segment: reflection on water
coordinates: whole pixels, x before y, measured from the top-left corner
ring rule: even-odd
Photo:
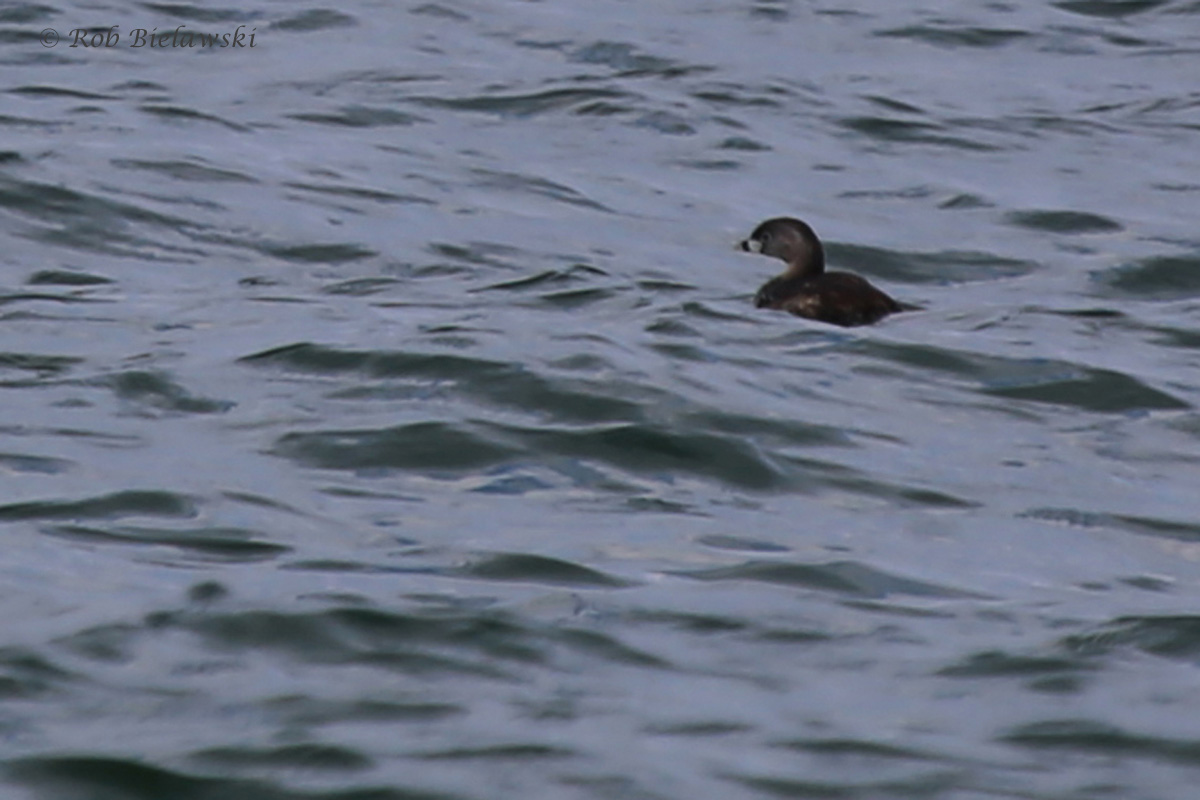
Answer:
[[[1188,727],[1195,680],[1200,402],[1194,225],[1195,3],[1101,1],[934,12],[871,5],[823,7],[765,0],[728,6],[599,4],[572,11],[539,3],[447,1],[395,7],[221,9],[187,4],[17,4],[0,10],[0,228],[2,232],[0,482],[5,638],[0,647],[0,778],[14,797],[445,798],[511,797],[1176,798],[1189,795],[1198,741]],[[861,273],[925,310],[850,331],[753,309],[750,296],[775,267],[732,248],[763,217],[804,216],[826,235],[831,264]],[[204,51],[45,47],[44,30],[255,27],[255,49]]]

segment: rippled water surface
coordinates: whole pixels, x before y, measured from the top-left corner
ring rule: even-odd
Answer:
[[[1200,238],[1196,223],[1200,184],[1200,4],[1183,0],[1072,0],[935,8],[879,3],[444,0],[422,3],[49,3],[0,5],[0,704],[0,779],[4,798],[412,800],[416,798],[751,798],[1169,800],[1194,796],[1200,751]],[[849,331],[752,308],[751,295],[778,265],[732,248],[763,217],[803,216],[824,236],[830,259],[924,310]],[[254,48],[134,47],[138,28],[176,31],[254,35]],[[72,47],[72,30],[116,27],[114,46]]]

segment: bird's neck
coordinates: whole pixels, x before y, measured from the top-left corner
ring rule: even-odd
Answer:
[[[819,241],[804,241],[796,250],[785,271],[781,277],[792,279],[804,279],[822,275],[825,270],[825,257],[822,246]]]

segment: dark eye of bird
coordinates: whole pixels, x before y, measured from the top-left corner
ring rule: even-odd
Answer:
[[[757,236],[760,245],[765,247],[768,243],[770,239],[770,234],[765,232]]]

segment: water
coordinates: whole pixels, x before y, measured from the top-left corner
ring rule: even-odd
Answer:
[[[0,276],[0,523],[6,551],[0,570],[0,779],[11,798],[857,798],[1173,800],[1191,796],[1200,760],[1199,500],[1200,310],[1195,3],[1113,0],[904,10],[885,3],[549,3],[452,1],[393,5],[10,4],[0,9]],[[926,310],[847,331],[751,308],[752,293],[777,265],[731,247],[763,218],[786,213],[812,222],[833,261]],[[254,48],[131,48],[135,30],[255,33]],[[114,47],[69,48],[73,28],[121,32]]]

